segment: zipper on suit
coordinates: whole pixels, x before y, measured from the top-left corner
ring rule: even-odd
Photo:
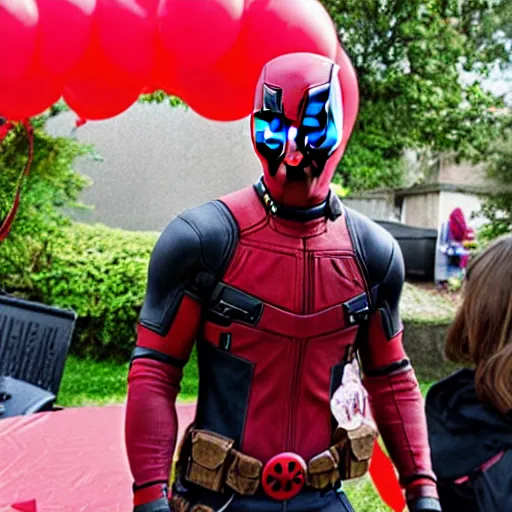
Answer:
[[[294,365],[292,369],[293,373],[291,392],[291,402],[289,410],[287,446],[287,450],[291,451],[295,451],[296,424],[295,419],[298,404],[300,385],[302,379],[303,367],[308,340],[304,339],[292,339],[292,350]],[[309,313],[312,307],[313,298],[309,296],[312,289],[312,266],[313,256],[307,252],[305,239],[303,241],[303,289],[301,313],[304,315]]]

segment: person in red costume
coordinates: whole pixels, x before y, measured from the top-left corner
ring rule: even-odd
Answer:
[[[430,459],[422,397],[413,371],[403,347],[399,303],[404,277],[403,259],[398,245],[388,233],[367,218],[344,206],[329,186],[350,137],[358,109],[357,79],[347,57],[341,72],[333,61],[314,54],[300,53],[281,56],[265,65],[257,86],[251,123],[254,147],[263,167],[263,177],[253,185],[178,215],[163,232],[151,256],[146,296],[138,327],[138,339],[131,361],[126,419],[126,446],[134,482],[134,512],[199,511],[352,511],[340,484],[368,457],[354,440],[371,420],[354,421],[358,413],[367,417],[365,402],[397,468],[411,512],[440,511]],[[195,423],[185,438],[170,501],[167,489],[177,434],[176,400],[182,373],[195,343],[197,347],[200,381]],[[357,390],[359,360],[362,367],[364,388]],[[352,405],[336,411],[344,401]]]

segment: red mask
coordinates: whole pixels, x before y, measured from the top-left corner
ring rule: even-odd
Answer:
[[[277,203],[295,207],[309,207],[320,203],[326,199],[334,173],[347,145],[357,114],[358,97],[357,82],[353,68],[343,52],[343,65],[351,67],[340,72],[337,64],[322,56],[307,53],[286,54],[271,61],[264,67],[256,89],[255,104],[251,120],[253,145],[263,167],[264,182],[272,197]]]

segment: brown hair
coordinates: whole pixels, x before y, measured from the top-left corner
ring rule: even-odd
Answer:
[[[465,283],[464,300],[448,333],[446,348],[446,355],[452,361],[471,364],[476,367],[475,381],[477,393],[481,400],[492,405],[505,414],[512,409],[512,236],[508,235],[497,240],[474,259],[469,265]]]

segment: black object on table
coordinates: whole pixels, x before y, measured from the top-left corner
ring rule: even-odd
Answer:
[[[73,311],[65,310],[0,294],[0,380],[0,418],[5,418],[17,414],[24,414],[44,410],[50,410],[58,394],[66,359],[76,320],[76,315]],[[2,401],[2,388],[4,392]]]
[[[0,419],[19,415],[23,415],[52,410],[56,398],[54,394],[50,392],[28,383],[11,377],[0,376]]]

